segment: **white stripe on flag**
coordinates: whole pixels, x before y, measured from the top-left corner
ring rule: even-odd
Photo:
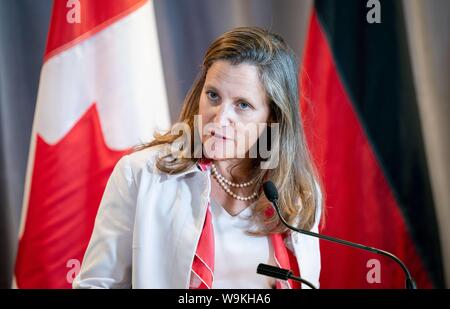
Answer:
[[[153,1],[150,1],[139,9],[89,38],[49,59],[42,68],[29,154],[20,228],[19,240],[22,236],[25,224],[35,152],[36,134],[40,135],[47,143],[54,144],[61,140],[94,102],[97,106],[105,140],[109,148],[119,150],[150,140],[155,129],[162,130],[168,129],[170,125],[169,113],[153,5]]]

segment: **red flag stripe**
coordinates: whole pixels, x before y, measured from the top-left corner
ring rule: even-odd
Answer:
[[[406,225],[391,189],[342,82],[326,37],[314,11],[311,20],[303,66],[304,70],[301,78],[303,94],[301,104],[302,114],[309,147],[324,180],[327,199],[326,204],[327,222],[323,233],[381,248],[392,252],[406,262],[421,287],[430,287],[431,283],[413,244]],[[321,241],[322,263],[321,288],[402,288],[404,284],[404,276],[397,264],[385,258]],[[381,282],[377,284],[368,282],[369,263],[373,258],[380,262]]]
[[[117,151],[109,149],[104,140],[96,105],[92,106],[63,139],[55,145],[48,145],[38,134],[28,210],[23,236],[19,242],[15,271],[18,288],[70,288],[70,282],[67,278],[68,271],[67,262],[76,260],[81,261],[90,237],[101,196],[110,174],[115,164],[126,151]],[[93,167],[97,168],[95,173],[90,173]]]
[[[79,0],[80,6],[80,15],[81,19],[80,23],[68,23],[67,16],[71,9],[65,6],[68,4],[67,0],[54,0],[53,9],[47,46],[44,57],[44,62],[59,53],[73,46],[97,33],[122,18],[133,12],[145,4],[149,0],[97,0],[93,1],[87,0]]]

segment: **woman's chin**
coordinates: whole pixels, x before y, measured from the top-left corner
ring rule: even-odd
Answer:
[[[213,152],[204,153],[205,157],[212,160],[218,161],[231,159],[234,157],[232,156],[228,156],[221,153],[218,153],[213,151]]]
[[[211,159],[217,161],[233,159],[239,158],[238,157],[235,152],[226,152],[222,149],[215,149],[213,150],[209,149],[204,149],[204,151],[203,153],[206,158]]]

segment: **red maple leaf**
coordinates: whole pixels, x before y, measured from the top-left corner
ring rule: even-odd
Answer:
[[[15,271],[18,288],[70,288],[71,284],[66,275],[70,269],[67,265],[68,261],[75,259],[81,262],[93,229],[95,218],[102,195],[108,179],[116,163],[128,150],[116,151],[109,149],[104,140],[96,106],[94,103],[68,133],[57,143],[53,145],[47,144],[38,134],[37,139],[28,208],[23,235],[19,242]]]

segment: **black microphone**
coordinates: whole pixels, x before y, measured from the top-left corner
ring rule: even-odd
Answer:
[[[402,269],[404,273],[406,278],[405,285],[407,289],[417,289],[416,284],[409,271],[403,262],[397,257],[391,253],[383,250],[336,238],[324,235],[301,229],[292,226],[288,223],[285,220],[282,216],[280,210],[278,206],[278,191],[276,187],[272,181],[266,181],[263,185],[264,193],[267,199],[271,202],[275,209],[280,219],[284,225],[290,229],[300,233],[333,242],[367,251],[385,256],[395,261]]]
[[[294,276],[292,272],[292,271],[285,269],[265,264],[260,263],[257,268],[257,273],[263,275],[264,275],[275,278],[285,280],[291,279],[305,284],[311,288],[312,289],[317,289],[313,284],[306,280],[300,277]]]

